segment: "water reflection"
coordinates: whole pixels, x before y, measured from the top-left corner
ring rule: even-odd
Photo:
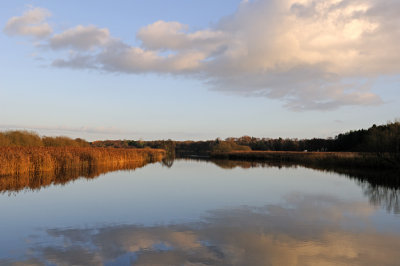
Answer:
[[[47,172],[27,173],[14,176],[0,176],[0,193],[15,193],[25,189],[36,190],[52,185],[64,185],[80,178],[92,179],[96,178],[105,173],[120,170],[133,170],[144,166],[151,162],[130,162],[123,165],[124,166],[102,165],[91,165],[90,167],[69,169],[63,169],[57,173],[51,172]]]
[[[170,156],[167,156],[163,158],[161,162],[163,166],[166,166],[167,168],[171,168],[173,165],[175,158]]]
[[[45,265],[49,263],[59,265],[101,265],[105,264],[162,265],[397,265],[400,260],[398,249],[400,245],[400,228],[391,232],[381,232],[371,224],[369,219],[376,210],[367,203],[342,201],[336,198],[322,195],[312,196],[292,194],[280,205],[267,205],[263,207],[252,207],[248,206],[231,209],[212,210],[199,222],[183,224],[148,226],[128,225],[108,226],[97,228],[48,229],[46,233],[51,240],[49,244],[40,244],[42,239],[30,239],[34,242],[23,261],[0,261],[0,264],[13,265]]]
[[[358,185],[363,189],[363,193],[367,196],[372,204],[383,206],[389,212],[400,214],[400,172],[396,171],[363,171],[362,169],[315,167],[312,168],[319,171],[336,173],[347,177],[356,180]],[[52,185],[64,185],[80,178],[92,179],[96,178],[105,173],[118,170],[133,170],[137,168],[142,167],[149,162],[143,163],[133,162],[135,163],[129,163],[121,167],[97,165],[82,169],[71,169],[56,173],[57,174],[44,172],[32,174],[27,174],[16,176],[4,176],[0,177],[0,193],[15,193],[25,189],[37,190]],[[263,167],[294,168],[301,166],[288,163],[278,163],[251,161],[219,160],[197,159],[179,159],[182,160],[211,162],[223,169],[233,169],[239,167],[245,169]],[[174,163],[174,157],[165,157],[161,162],[162,165],[168,168],[172,167]]]
[[[361,169],[343,168],[311,167],[314,169],[319,171],[336,173],[347,177],[356,180],[363,190],[363,192],[369,199],[371,203],[375,205],[384,206],[387,211],[399,214],[400,212],[400,171],[372,171],[370,170],[366,171]],[[222,160],[212,160],[211,162],[224,169],[233,169],[237,167],[244,168],[244,169],[262,167],[279,167],[294,168],[299,167],[299,165],[288,163],[272,163],[268,162],[246,161]]]
[[[384,206],[388,212],[392,212],[398,214],[400,213],[400,190],[381,186],[377,186],[366,182],[361,182],[360,184],[363,189],[364,194],[369,198],[371,204],[377,205]]]

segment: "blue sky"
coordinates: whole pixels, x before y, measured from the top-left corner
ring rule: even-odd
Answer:
[[[192,1],[177,0],[171,1],[6,1],[0,10],[1,31],[0,36],[0,130],[17,129],[34,130],[43,135],[64,135],[89,139],[209,139],[248,135],[259,137],[329,137],[341,132],[381,124],[399,117],[400,57],[397,46],[400,40],[398,13],[400,6],[396,1],[364,0],[354,4],[338,0],[324,0],[317,3],[307,0],[261,1],[212,0]]]

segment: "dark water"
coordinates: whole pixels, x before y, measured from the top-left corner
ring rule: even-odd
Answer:
[[[151,164],[133,171],[119,171],[82,178],[73,177],[70,182],[63,176],[63,182],[45,182],[45,186],[36,185],[24,188],[17,182],[3,185],[0,196],[0,265],[269,265],[400,265],[400,227],[399,188],[396,182],[390,182],[386,173],[367,174],[369,182],[359,173],[342,174],[298,167],[278,167],[245,162],[176,160],[172,162]]]

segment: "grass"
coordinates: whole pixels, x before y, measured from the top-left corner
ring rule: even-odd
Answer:
[[[122,149],[104,148],[82,147],[0,147],[0,176],[14,175],[31,174],[46,172],[56,174],[75,169],[79,169],[79,171],[87,171],[94,167],[101,166],[116,169],[122,169],[130,164],[135,163],[139,164],[157,161],[161,160],[165,155],[165,151],[158,149]]]

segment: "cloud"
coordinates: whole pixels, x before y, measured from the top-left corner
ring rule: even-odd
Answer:
[[[222,18],[212,27],[194,31],[189,26],[176,21],[157,21],[138,30],[136,37],[141,45],[133,46],[112,36],[107,29],[94,26],[78,26],[55,35],[49,40],[49,46],[56,50],[63,48],[72,49],[72,53],[54,59],[53,66],[86,69],[135,74],[146,73],[158,73],[189,77],[201,80],[213,90],[247,96],[265,97],[282,101],[285,107],[294,110],[331,110],[342,106],[357,105],[366,106],[383,104],[383,99],[371,90],[374,79],[381,76],[400,75],[400,56],[397,45],[400,41],[400,18],[395,11],[400,9],[400,4],[391,0],[323,0],[319,1],[303,0],[255,0],[241,2],[234,14]]]
[[[28,36],[32,36],[38,38],[42,38],[47,36],[51,34],[52,30],[51,26],[44,21],[52,14],[46,9],[42,8],[32,8],[27,11],[21,16],[17,17],[13,17],[9,19],[3,30],[5,33],[11,36],[17,35]]]
[[[133,134],[135,132],[129,131],[123,131],[113,127],[107,127],[101,126],[97,127],[83,126],[78,127],[64,126],[53,126],[53,127],[38,125],[21,125],[13,124],[15,125],[7,124],[0,124],[0,128],[2,128],[8,130],[22,129],[27,130],[25,129],[32,130],[45,130],[49,131],[70,132],[86,133],[105,134],[124,134],[129,133]]]
[[[205,60],[205,55],[200,51],[190,51],[177,54],[171,54],[167,56],[161,56],[156,51],[143,49],[138,47],[131,47],[118,43],[106,48],[96,56],[96,66],[101,69],[113,72],[136,73],[144,73],[148,72],[159,73],[165,73],[184,74],[188,72],[193,72],[201,67],[201,60]]]
[[[188,32],[189,27],[188,25],[184,25],[178,22],[172,22],[158,21],[140,29],[136,37],[141,41],[143,46],[147,49],[154,50],[170,50],[175,51],[198,50],[209,53],[217,50],[219,46],[226,45],[227,37],[225,33],[221,31],[211,30],[204,30],[192,32],[193,33]]]
[[[74,28],[69,29],[59,34],[55,34],[50,40],[50,45],[52,49],[70,48],[80,50],[89,50],[94,47],[103,45],[110,41],[110,37],[109,30],[105,28],[100,29],[92,25],[86,26],[79,25]]]
[[[62,59],[55,59],[52,63],[51,65],[55,67],[63,68],[82,69],[91,69],[89,68],[97,69],[96,62],[92,55],[85,55],[79,54],[72,52],[69,56],[68,60]]]

